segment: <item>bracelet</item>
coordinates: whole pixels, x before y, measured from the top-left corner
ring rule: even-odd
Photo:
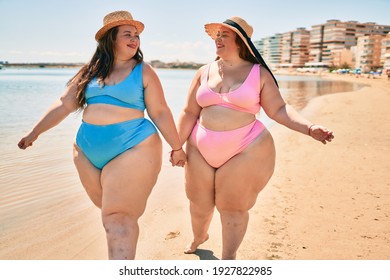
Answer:
[[[309,126],[308,131],[308,135],[311,136],[312,136],[311,133],[311,128],[317,124],[313,124]]]
[[[175,150],[176,149],[172,149],[170,152],[170,157],[172,157],[173,153],[177,151],[179,151],[183,149],[181,146],[180,148]]]

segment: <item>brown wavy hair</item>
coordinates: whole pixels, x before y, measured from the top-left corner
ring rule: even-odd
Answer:
[[[118,27],[115,27],[106,32],[106,33],[98,42],[97,48],[91,60],[80,69],[75,76],[70,79],[67,84],[68,85],[77,80],[77,89],[76,96],[78,103],[79,108],[82,110],[85,106],[86,102],[85,95],[85,91],[88,84],[92,79],[96,78],[100,81],[104,81],[105,78],[110,74],[114,61],[114,45],[118,32]],[[136,53],[133,58],[140,64],[143,60],[143,54],[139,47]]]

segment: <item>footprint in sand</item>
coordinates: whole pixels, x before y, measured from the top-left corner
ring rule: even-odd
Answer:
[[[170,232],[166,235],[165,240],[172,239],[178,237],[180,235],[180,231],[176,231],[172,232],[172,231]]]

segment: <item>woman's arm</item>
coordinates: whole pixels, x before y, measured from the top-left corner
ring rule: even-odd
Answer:
[[[200,78],[202,73],[205,65],[198,70],[191,83],[186,103],[184,108],[180,115],[178,123],[178,129],[180,137],[184,144],[189,137],[195,124],[199,117],[201,109],[196,100],[196,93],[200,85]]]
[[[261,105],[268,116],[277,122],[295,131],[308,135],[325,144],[334,138],[332,131],[320,125],[315,125],[301,115],[293,108],[290,105],[286,104],[281,95],[269,72],[261,67]]]
[[[145,91],[144,93],[146,106],[148,114],[163,136],[166,141],[172,148],[171,156],[173,160],[171,165],[176,165],[180,160],[184,164],[186,160],[186,156],[182,148],[182,144],[177,131],[176,128],[172,113],[166,102],[162,86],[157,75],[151,66],[145,63],[144,62],[143,71],[143,79]]]
[[[72,82],[65,90],[62,96],[56,101],[52,105],[44,115],[28,133],[19,141],[18,146],[21,149],[25,149],[30,146],[32,146],[33,142],[43,133],[59,124],[62,121],[71,113],[75,111],[79,108],[76,96],[76,92],[77,86],[76,82]]]

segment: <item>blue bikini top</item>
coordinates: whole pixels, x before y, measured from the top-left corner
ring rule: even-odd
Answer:
[[[146,107],[144,100],[144,92],[142,74],[142,63],[138,63],[134,68],[128,76],[124,80],[119,83],[115,85],[104,85],[104,87],[101,87],[96,78],[90,81],[86,88],[85,93],[86,101],[87,105],[92,104],[108,104],[123,107],[141,110],[144,111]]]

